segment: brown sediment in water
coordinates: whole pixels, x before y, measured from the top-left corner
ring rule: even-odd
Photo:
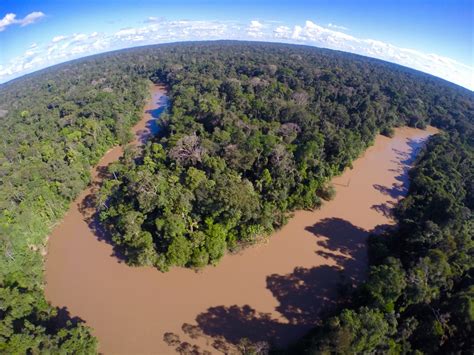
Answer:
[[[112,247],[91,222],[87,201],[100,181],[102,168],[120,157],[122,150],[119,146],[109,151],[94,170],[94,183],[75,200],[64,219],[54,230],[49,241],[46,269],[46,297],[53,305],[66,308],[73,315],[85,320],[93,329],[100,342],[100,351],[107,354],[174,354],[176,346],[169,346],[163,340],[164,333],[173,333],[179,336],[181,342],[195,345],[200,349],[218,353],[217,347],[223,348],[236,343],[244,336],[254,341],[266,340],[282,346],[296,339],[310,329],[320,311],[331,307],[341,275],[355,282],[365,277],[367,265],[365,237],[379,226],[393,223],[390,217],[390,208],[407,190],[407,170],[417,150],[435,129],[420,130],[411,128],[397,128],[393,138],[378,136],[374,144],[353,165],[353,169],[332,180],[338,192],[335,199],[324,204],[319,211],[297,211],[287,225],[271,237],[268,242],[247,249],[237,255],[228,255],[215,267],[208,267],[198,272],[189,269],[175,268],[164,274],[152,268],[132,268],[121,262],[114,254]],[[146,112],[153,110],[164,92],[162,87],[154,87],[152,99],[147,103]],[[143,119],[135,128],[135,132],[143,133],[151,113],[145,113]]]

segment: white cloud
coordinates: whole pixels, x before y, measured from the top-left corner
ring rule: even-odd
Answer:
[[[46,15],[42,12],[38,11],[37,12],[33,12],[29,14],[24,18],[18,21],[19,25],[23,27],[34,23],[45,16]]]
[[[247,35],[254,38],[261,37],[264,35],[264,32],[262,31],[265,27],[265,25],[259,21],[257,20],[252,20],[250,23],[250,24],[247,29]]]
[[[77,34],[76,33],[73,37],[73,41],[78,42],[85,40],[89,37],[88,35],[81,33]]]
[[[331,28],[338,30],[347,30],[349,29],[343,26],[338,25],[330,23],[327,25],[330,29]]]
[[[7,27],[15,23],[16,23],[17,20],[15,20],[16,15],[12,13],[9,13],[5,15],[3,19],[0,20],[0,32],[4,30]]]
[[[59,35],[54,37],[53,36],[52,42],[54,43],[59,42],[69,37],[63,35]]]
[[[151,16],[147,18],[144,22],[145,23],[157,23],[163,21],[165,21],[165,18],[161,17],[160,17]]]
[[[115,33],[115,36],[120,38],[121,37],[129,36],[130,35],[134,35],[136,34],[138,30],[133,28],[124,28],[126,29],[122,29]]]
[[[190,40],[239,39],[254,39],[304,44],[346,51],[389,61],[426,72],[474,90],[473,68],[450,58],[401,47],[373,39],[358,38],[336,30],[334,26],[322,26],[308,20],[304,24],[291,26],[260,20],[253,20],[247,25],[231,21],[195,21],[189,20],[169,21],[162,19],[155,21],[146,21],[142,26],[125,28],[113,33],[75,33],[71,35],[59,35],[43,46],[32,46],[22,55],[0,65],[0,83],[35,70],[54,64],[86,55],[117,49],[141,45]],[[0,28],[7,22],[16,21],[14,17],[0,20]]]
[[[249,27],[251,29],[257,30],[261,30],[264,26],[262,23],[257,20],[252,20]]]
[[[16,14],[12,13],[9,13],[4,16],[0,21],[0,32],[4,31],[7,27],[11,25],[16,24],[20,25],[21,27],[29,25],[34,23],[45,16],[44,12],[36,11],[29,14],[22,19],[16,19]]]

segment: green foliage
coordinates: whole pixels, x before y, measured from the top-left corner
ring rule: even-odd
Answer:
[[[385,315],[379,311],[363,307],[356,311],[345,309],[336,317],[329,319],[326,326],[317,342],[312,344],[310,348],[310,352],[333,353],[340,353],[344,354],[353,353],[368,353],[372,352],[387,341],[387,336],[394,333],[394,326],[393,321],[385,319]]]
[[[181,234],[176,236],[169,245],[167,252],[166,257],[169,263],[169,264],[179,266],[185,266],[192,255],[192,251],[191,246],[187,239]]]
[[[369,146],[378,132],[390,135],[394,126],[408,125],[422,127],[432,124],[452,134],[436,138],[425,153],[414,170],[410,195],[399,207],[400,232],[395,243],[375,243],[384,251],[371,273],[375,283],[359,297],[375,309],[364,309],[339,319],[344,342],[359,349],[373,349],[392,332],[391,309],[424,314],[427,320],[407,314],[398,322],[406,335],[395,340],[401,349],[409,349],[408,338],[416,349],[425,349],[423,334],[434,334],[443,347],[470,346],[465,336],[473,320],[456,312],[448,323],[419,304],[424,302],[439,303],[440,309],[449,309],[452,299],[460,302],[466,310],[472,309],[472,290],[458,281],[472,266],[472,209],[474,205],[472,154],[465,146],[472,146],[473,93],[433,77],[381,61],[312,47],[254,43],[217,42],[153,46],[103,54],[56,66],[0,86],[0,109],[8,112],[0,120],[0,254],[0,295],[0,351],[8,353],[91,353],[96,345],[87,328],[77,323],[60,324],[55,309],[47,305],[42,294],[42,264],[47,234],[90,180],[89,170],[111,146],[130,140],[130,128],[141,116],[149,79],[169,85],[171,110],[161,116],[159,135],[145,146],[141,155],[127,148],[122,161],[109,167],[114,178],[105,182],[98,197],[102,220],[131,265],[152,265],[166,271],[172,265],[196,267],[217,263],[227,249],[235,250],[282,226],[293,209],[313,209],[333,194],[326,184]],[[389,288],[380,281],[385,272],[397,281]],[[385,264],[383,256],[396,255],[404,269],[395,261]],[[381,329],[370,328],[371,321]]]
[[[400,261],[398,259],[390,257],[386,259],[385,263],[371,267],[369,276],[370,282],[364,285],[369,298],[371,303],[385,311],[390,312],[394,310],[394,304],[402,294],[406,286],[406,276]]]

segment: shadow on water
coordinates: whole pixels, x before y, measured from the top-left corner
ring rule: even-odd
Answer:
[[[405,196],[408,192],[409,186],[409,176],[408,174],[409,170],[416,158],[425,141],[424,139],[407,139],[406,143],[409,147],[408,151],[404,152],[394,148],[393,150],[398,158],[391,161],[397,164],[397,168],[389,170],[392,172],[396,172],[398,175],[394,178],[398,181],[390,186],[386,186],[378,184],[373,185],[374,189],[375,189],[383,194],[388,196],[393,199],[398,200]],[[393,218],[393,209],[396,204],[391,201],[387,201],[384,203],[371,206],[371,208],[388,218]]]
[[[393,210],[395,206],[395,203],[391,201],[387,201],[387,202],[379,204],[373,205],[370,208],[381,214],[385,217],[391,219],[393,219]]]
[[[339,304],[344,301],[344,297],[336,297],[341,287],[352,287],[364,278],[367,270],[366,262],[367,258],[365,245],[367,237],[370,233],[378,233],[385,226],[379,226],[371,231],[364,230],[343,219],[337,218],[327,218],[305,229],[314,235],[315,239],[316,254],[334,261],[335,265],[325,265],[309,268],[297,267],[291,273],[282,275],[272,274],[267,276],[266,283],[267,288],[278,302],[277,310],[282,317],[278,318],[270,314],[259,312],[249,305],[216,306],[208,309],[196,317],[196,325],[184,324],[182,330],[193,339],[202,338],[214,341],[214,347],[218,349],[226,344],[233,346],[237,346],[242,338],[246,338],[255,343],[262,342],[268,342],[276,346],[284,346],[303,335],[317,323],[322,315],[329,313]]]
[[[80,324],[85,324],[85,321],[81,318],[76,316],[72,317],[67,307],[61,307],[57,308],[57,312],[55,316],[49,319],[45,325],[47,329],[54,330],[56,331],[62,328],[68,328],[72,326],[76,326]]]

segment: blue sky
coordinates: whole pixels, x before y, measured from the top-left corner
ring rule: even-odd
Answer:
[[[391,61],[439,76],[474,90],[473,64],[474,60],[473,37],[474,10],[472,1],[456,0],[406,1],[370,0],[257,1],[150,1],[146,0],[82,1],[4,1],[0,2],[0,83],[53,64],[91,54],[115,49],[148,44],[187,40],[212,39],[237,39],[274,41],[305,44],[347,51]]]

